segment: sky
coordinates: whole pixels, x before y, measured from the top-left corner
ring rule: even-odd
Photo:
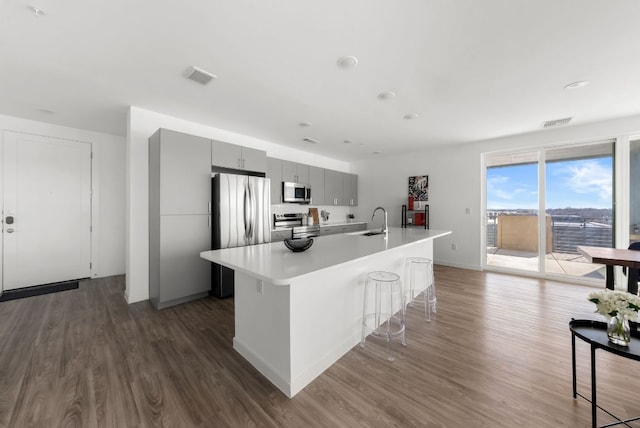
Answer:
[[[546,209],[553,208],[612,208],[613,172],[613,161],[612,157],[550,162],[546,163]],[[487,168],[487,209],[538,209],[537,172],[537,164],[518,165]]]

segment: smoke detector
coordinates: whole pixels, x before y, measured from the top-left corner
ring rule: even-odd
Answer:
[[[201,84],[205,85],[217,77],[215,75],[195,66],[191,66],[187,71],[186,77],[189,79]]]
[[[564,118],[552,120],[547,121],[543,122],[543,128],[547,128],[565,125],[569,123],[572,119],[571,117],[567,117],[569,118]]]

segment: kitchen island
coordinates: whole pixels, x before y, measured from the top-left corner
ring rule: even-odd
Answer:
[[[364,282],[367,271],[382,270],[396,272],[402,277],[404,273],[404,259],[413,256],[433,258],[433,239],[450,234],[450,231],[400,228],[390,228],[387,235],[363,236],[362,232],[327,236],[316,238],[312,247],[304,252],[291,252],[280,242],[202,252],[200,257],[235,270],[235,323],[234,348],[287,396],[292,397],[353,347],[360,342]]]

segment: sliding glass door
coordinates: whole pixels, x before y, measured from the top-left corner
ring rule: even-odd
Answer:
[[[640,242],[640,140],[632,140],[630,143],[630,175],[629,198],[630,202],[629,219],[630,228],[629,233],[629,244],[636,242]]]
[[[591,246],[614,247],[613,211],[613,141],[600,143],[541,149],[527,152],[485,155],[486,203],[486,250],[485,267],[490,268],[533,272],[555,276],[577,277],[595,281],[604,281],[604,268],[590,263],[578,251],[577,246]]]
[[[487,160],[486,177],[486,265],[530,271],[539,271],[538,194],[538,152],[533,152],[520,153],[494,156]]]
[[[577,246],[614,247],[613,212],[613,175],[614,145],[611,141],[605,143],[546,150],[545,209],[550,227],[550,237],[545,258],[545,272],[550,274],[589,278],[604,280],[605,274],[603,266],[590,263],[578,251]]]

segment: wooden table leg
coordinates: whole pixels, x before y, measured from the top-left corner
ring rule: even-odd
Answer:
[[[632,268],[628,268],[628,292],[632,294],[637,295],[638,291],[638,269]]]
[[[606,288],[612,290],[614,290],[614,272],[613,265],[606,265]]]

